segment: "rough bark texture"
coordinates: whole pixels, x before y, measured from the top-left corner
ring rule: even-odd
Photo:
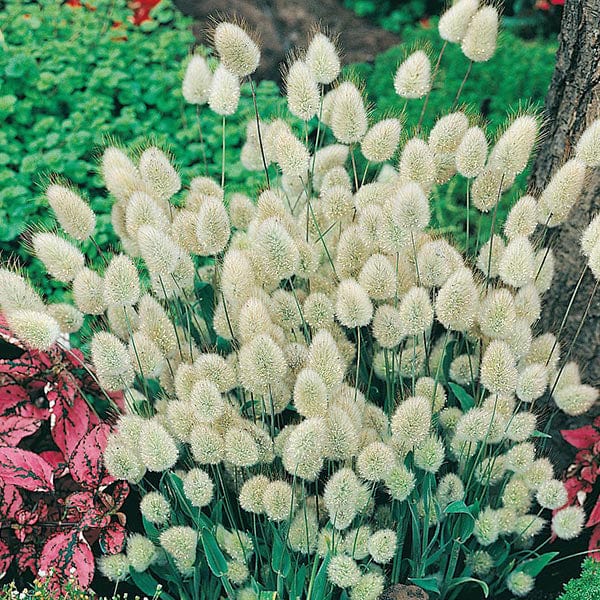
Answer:
[[[549,180],[552,173],[573,155],[573,147],[588,124],[600,116],[600,0],[567,0],[564,8],[556,66],[546,100],[546,126],[530,182],[535,191],[541,191]],[[556,261],[555,275],[552,287],[545,295],[541,330],[557,332],[585,261],[580,251],[581,232],[600,209],[600,170],[590,168],[582,196],[566,223],[551,235]],[[594,299],[585,324],[573,348],[572,358],[579,363],[583,381],[600,387],[600,291]],[[562,356],[566,354],[584,313],[595,282],[588,270],[561,337]],[[552,451],[560,466],[565,466],[565,457],[573,455],[564,443],[554,441]],[[570,419],[561,414],[553,422],[554,431],[578,425],[582,420]]]
[[[345,62],[371,62],[377,54],[399,43],[399,39],[393,34],[376,26],[368,21],[359,18],[351,11],[344,8],[339,0],[231,0],[225,4],[220,0],[175,0],[176,6],[184,13],[194,17],[198,21],[195,31],[198,41],[206,44],[209,20],[220,15],[241,17],[260,37],[262,53],[261,64],[256,77],[280,80],[280,64],[285,61],[287,53],[293,48],[305,46],[317,23],[332,35],[338,35]]]

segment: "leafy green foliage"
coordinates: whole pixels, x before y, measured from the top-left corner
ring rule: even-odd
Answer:
[[[126,140],[142,146],[149,138],[160,146],[171,149],[181,162],[179,166],[186,179],[205,173],[196,110],[184,102],[180,90],[183,65],[194,41],[190,20],[174,9],[169,0],[163,0],[152,13],[154,19],[137,27],[128,22],[129,11],[124,1],[94,0],[95,11],[65,5],[55,0],[8,0],[0,24],[3,34],[0,73],[0,252],[18,252],[32,280],[39,284],[47,296],[55,300],[62,299],[63,288],[47,281],[39,264],[17,249],[16,240],[29,225],[51,226],[53,222],[42,192],[47,180],[41,173],[56,173],[75,183],[90,199],[92,208],[101,216],[95,238],[102,249],[116,244],[108,215],[112,202],[103,191],[97,169],[97,153],[108,139]],[[239,153],[246,123],[254,114],[250,89],[245,87],[240,105],[241,117],[227,126],[226,155],[228,189],[254,189],[263,179],[244,173],[239,160]],[[205,109],[200,115],[209,174],[220,173],[222,151],[221,118]],[[279,91],[272,82],[262,82],[257,89],[258,101],[266,116],[280,107]],[[95,247],[86,248],[86,255],[93,261],[98,259]]]
[[[564,592],[557,600],[591,600],[600,597],[600,563],[589,558],[583,562],[581,577],[577,579],[573,579],[566,584],[564,588]]]

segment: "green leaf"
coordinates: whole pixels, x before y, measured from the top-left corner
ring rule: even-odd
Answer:
[[[537,430],[535,430],[531,435],[532,437],[547,438],[551,439],[553,437],[552,436],[544,432]]]
[[[475,402],[472,396],[465,390],[460,386],[455,383],[449,382],[449,386],[456,397],[461,406],[461,409],[465,412],[469,410],[475,406]]]
[[[273,539],[271,565],[274,572],[279,574],[286,578],[291,568],[291,561],[289,552],[277,529],[271,524]]]
[[[435,593],[440,595],[440,591],[438,585],[438,580],[434,577],[427,577],[425,578],[407,578],[412,583],[420,587],[426,591]]]
[[[449,504],[444,510],[445,513],[450,514],[462,513],[472,516],[471,512],[468,506],[464,502],[459,500],[460,501],[455,501]]]
[[[154,597],[159,582],[146,571],[144,572],[138,572],[133,567],[129,567],[129,572],[132,579],[135,584],[143,593],[149,597]],[[162,589],[160,593],[160,598],[164,600],[174,600],[172,596],[171,596]]]
[[[485,598],[489,597],[489,586],[483,581],[475,578],[469,577],[461,577],[452,580],[448,586],[447,590],[449,590],[455,587],[461,586],[468,583],[474,583],[478,585],[482,588]]]
[[[326,588],[328,583],[327,574],[327,569],[330,559],[329,553],[325,557],[314,579],[310,599],[313,600],[320,600],[326,596]]]
[[[201,539],[208,565],[211,570],[216,576],[221,577],[226,574],[228,570],[228,566],[225,558],[215,539],[214,534],[206,528],[201,529]]]
[[[516,568],[517,571],[521,571],[526,573],[535,578],[560,552],[550,552],[541,555],[534,559],[529,560],[522,563]]]

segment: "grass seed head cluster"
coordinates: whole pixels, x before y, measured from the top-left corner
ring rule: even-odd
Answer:
[[[566,341],[538,330],[540,311],[554,271],[554,257],[535,232],[562,224],[579,198],[587,171],[600,164],[600,129],[596,120],[580,138],[571,157],[537,196],[524,195],[511,209],[503,231],[480,232],[490,240],[477,251],[459,249],[429,228],[432,189],[454,177],[468,178],[469,200],[482,212],[495,211],[517,175],[525,169],[538,138],[540,122],[536,114],[516,114],[496,140],[489,140],[479,120],[461,106],[439,119],[429,134],[402,119],[400,112],[373,124],[360,84],[340,78],[340,58],[334,42],[319,31],[284,72],[289,112],[306,125],[296,130],[286,116],[267,122],[251,120],[240,158],[247,169],[265,172],[265,187],[253,198],[227,192],[226,163],[220,183],[200,174],[184,186],[170,155],[153,145],[131,154],[114,145],[104,149],[100,170],[114,202],[111,221],[122,245],[99,274],[89,269],[77,243],[92,237],[96,220],[86,201],[66,182],[51,183],[46,194],[61,231],[34,233],[30,245],[51,276],[72,286],[73,305],[47,305],[24,279],[7,269],[0,270],[0,305],[16,335],[40,350],[83,325],[83,315],[96,316],[90,351],[99,382],[107,391],[123,390],[129,402],[103,457],[111,474],[139,485],[146,536],[133,532],[124,553],[100,558],[100,570],[116,582],[144,571],[194,598],[201,594],[194,582],[201,576],[216,578],[230,597],[257,598],[260,590],[320,599],[332,590],[347,590],[351,600],[375,600],[388,582],[412,580],[438,598],[455,598],[465,585],[477,585],[493,595],[505,589],[520,597],[534,587],[538,553],[531,543],[541,533],[571,540],[583,529],[583,508],[566,505],[566,489],[536,443],[540,404],[552,401],[568,415],[584,414],[597,400],[598,391],[582,383],[577,366],[561,356]],[[182,79],[185,100],[229,119],[235,113],[242,83],[256,70],[260,48],[241,26],[223,21],[214,27],[215,62],[194,54]],[[446,43],[460,44],[468,61],[486,62],[496,50],[498,10],[473,0],[459,0],[439,19],[439,31]],[[416,49],[389,79],[402,103],[430,95],[436,72],[426,52]],[[600,275],[600,225],[596,217],[582,236],[582,251],[595,278]]]

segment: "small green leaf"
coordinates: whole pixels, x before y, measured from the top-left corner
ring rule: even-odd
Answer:
[[[426,591],[435,593],[440,595],[440,591],[438,585],[438,580],[434,577],[428,577],[424,578],[407,578],[410,582]]]
[[[544,432],[537,430],[535,430],[531,435],[532,437],[547,438],[551,439],[553,437],[552,436]]]
[[[455,587],[461,586],[468,583],[474,583],[478,585],[482,588],[485,598],[489,597],[489,586],[483,581],[475,578],[469,577],[461,577],[452,580],[447,589],[449,590]]]
[[[214,535],[207,528],[203,528],[201,532],[201,539],[203,547],[209,567],[216,576],[221,577],[226,574],[228,570],[228,566],[225,558],[215,539]]]
[[[450,382],[449,386],[459,402],[461,406],[461,409],[465,412],[469,410],[475,406],[475,402],[472,396],[465,390],[460,386],[454,383]]]
[[[541,555],[534,559],[529,560],[524,562],[518,566],[516,570],[524,572],[533,577],[536,577],[552,560],[555,557],[560,553],[558,552],[550,552]]]
[[[471,512],[467,506],[464,502],[459,500],[460,501],[455,501],[449,504],[444,510],[445,513],[450,514],[462,513],[472,516]]]
[[[133,567],[129,567],[129,572],[132,579],[136,586],[145,594],[150,597],[154,597],[159,582],[146,571],[144,572],[138,572]],[[172,596],[161,589],[160,594],[160,598],[164,600],[173,600]]]

